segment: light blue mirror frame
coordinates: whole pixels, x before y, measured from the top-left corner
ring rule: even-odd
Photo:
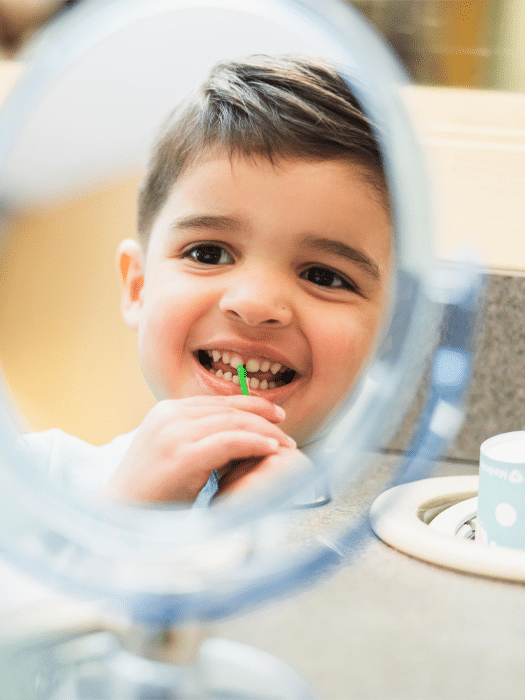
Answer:
[[[433,263],[430,251],[432,220],[427,179],[420,152],[400,97],[400,90],[411,83],[402,66],[364,18],[349,5],[337,0],[250,1],[249,14],[271,18],[318,43],[320,54],[348,68],[346,79],[373,123],[383,154],[395,225],[395,279],[391,306],[377,355],[367,372],[368,386],[350,420],[345,419],[356,398],[354,394],[321,432],[312,452],[317,469],[298,480],[284,479],[262,493],[235,504],[218,504],[196,519],[191,513],[158,509],[106,508],[86,501],[47,481],[16,442],[18,433],[12,420],[7,396],[0,406],[0,546],[5,558],[47,584],[82,597],[103,599],[140,621],[180,623],[190,618],[204,620],[223,617],[305,584],[346,557],[350,561],[369,529],[366,520],[338,535],[338,548],[320,543],[295,557],[247,558],[231,554],[231,564],[217,573],[212,566],[196,567],[194,553],[228,542],[232,533],[249,535],[253,523],[292,502],[293,496],[326,472],[335,487],[349,483],[365,470],[365,454],[386,444],[398,427],[415,394],[423,369],[421,360],[429,338],[444,317],[448,325],[434,359],[430,400],[395,483],[422,477],[461,425],[462,397],[470,375],[473,330],[480,289],[480,275],[475,263],[442,269]],[[0,173],[4,172],[12,148],[42,96],[56,83],[62,71],[98,43],[129,25],[156,14],[191,8],[219,8],[248,13],[241,0],[115,0],[102,4],[80,5],[49,29],[30,52],[31,66],[0,113]]]

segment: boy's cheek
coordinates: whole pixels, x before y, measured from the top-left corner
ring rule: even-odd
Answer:
[[[322,380],[333,381],[339,386],[346,381],[349,385],[364,362],[367,361],[373,350],[375,334],[375,328],[367,324],[360,324],[344,319],[341,323],[327,330],[320,335],[320,341],[317,352],[317,356],[320,360],[317,365],[317,369],[322,371]]]

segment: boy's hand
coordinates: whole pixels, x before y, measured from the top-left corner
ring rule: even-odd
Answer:
[[[299,450],[285,447],[280,447],[276,453],[263,457],[255,457],[230,463],[228,470],[221,479],[217,496],[243,494],[249,491],[256,491],[265,486],[276,477],[284,473],[289,474],[293,469],[298,475],[303,470],[311,468],[313,463]]]
[[[261,397],[236,395],[232,396],[199,396],[185,399],[161,401],[147,414],[117,471],[97,495],[104,498],[127,501],[169,502],[173,501],[186,502],[193,501],[207,481],[213,468],[218,470],[220,476],[230,471],[232,460],[266,457],[279,452],[280,447],[295,448],[295,442],[276,425],[285,418],[284,410]]]

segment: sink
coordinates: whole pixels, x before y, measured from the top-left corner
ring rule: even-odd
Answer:
[[[525,582],[525,551],[492,545],[484,545],[473,540],[476,525],[477,497],[479,479],[478,475],[429,478],[393,487],[376,498],[370,510],[370,523],[375,534],[387,544],[404,553],[427,562],[467,573],[516,582]]]

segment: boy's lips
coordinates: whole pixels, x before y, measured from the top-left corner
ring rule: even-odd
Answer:
[[[206,369],[193,353],[192,358],[194,365],[197,378],[203,387],[206,394],[211,390],[215,395],[241,395],[242,391],[240,386],[230,381],[217,377]],[[270,401],[276,402],[285,398],[290,394],[294,392],[308,380],[305,376],[297,375],[291,382],[282,386],[271,389],[260,390],[249,388],[250,395],[265,398]]]

